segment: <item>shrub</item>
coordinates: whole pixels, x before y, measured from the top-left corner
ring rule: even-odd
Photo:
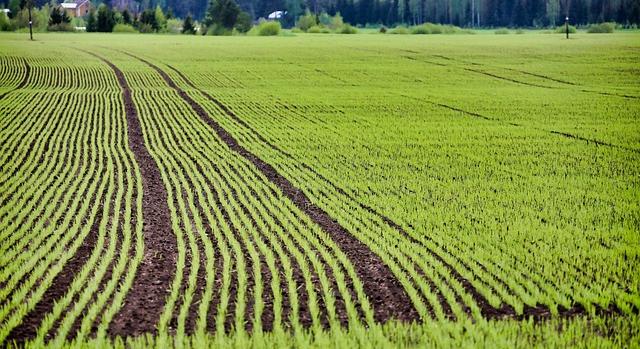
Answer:
[[[281,29],[281,26],[279,22],[273,21],[267,21],[259,24],[258,29],[258,35],[263,36],[275,36],[279,34]]]
[[[565,26],[558,26],[560,27],[556,27],[555,32],[556,33],[565,33],[566,31]],[[571,25],[569,25],[569,33],[576,33],[577,31],[576,27]]]
[[[424,25],[420,25],[422,26],[416,26],[411,28],[411,34],[421,35],[430,34],[431,34],[431,30]]]
[[[73,17],[71,20],[71,25],[74,27],[86,27],[86,23],[84,19],[81,17]]]
[[[344,24],[339,30],[338,32],[341,34],[355,34],[358,32],[357,29],[352,26],[348,24]]]
[[[518,34],[525,34],[525,31],[521,29],[517,29],[515,33]]]
[[[180,20],[173,18],[166,20],[166,32],[174,34],[179,34],[181,33],[183,24]]]
[[[398,26],[388,32],[391,34],[400,34],[402,35],[409,34],[409,29],[403,26]]]
[[[473,33],[470,31],[465,31],[458,27],[451,25],[444,25],[429,23],[425,23],[421,25],[413,26],[410,30],[411,34],[417,34],[421,35],[428,34],[450,34]]]
[[[323,11],[318,17],[318,20],[319,24],[326,26],[330,26],[332,19],[332,18],[330,15]]]
[[[612,33],[614,32],[616,27],[616,23],[610,22],[603,22],[605,23],[594,24],[590,25],[587,30],[587,33]]]
[[[330,30],[327,28],[316,25],[311,27],[307,30],[307,33],[315,33],[313,34],[322,33],[330,33]]]
[[[116,24],[113,29],[113,32],[118,33],[137,33],[137,31],[133,26],[126,24]]]
[[[291,33],[302,33],[305,31],[303,31],[299,28],[295,27],[291,29]]]
[[[74,32],[75,28],[69,23],[58,23],[60,24],[56,24],[50,25],[48,26],[47,30],[51,32]]]
[[[3,12],[0,12],[0,30],[5,31],[10,31],[14,29],[12,24],[11,22]]]
[[[207,27],[207,30],[206,35],[221,36],[231,36],[232,34],[232,29],[227,28],[221,25],[216,24],[210,25],[212,26]]]
[[[503,35],[510,34],[510,31],[506,28],[500,28],[496,30],[495,29],[495,34],[499,35]]]
[[[338,30],[346,25],[345,24],[343,20],[343,18],[339,12],[331,19],[331,21],[329,25],[328,25],[330,29],[337,30]]]
[[[139,32],[142,33],[151,33],[155,32],[155,30],[151,24],[145,23],[141,23],[139,26]]]
[[[297,21],[296,26],[297,27],[303,31],[307,32],[310,28],[316,26],[316,24],[317,26],[316,17],[308,11],[304,15],[300,16]]]
[[[379,32],[383,34],[387,32],[387,28],[385,26],[381,26],[383,27],[380,27]]]

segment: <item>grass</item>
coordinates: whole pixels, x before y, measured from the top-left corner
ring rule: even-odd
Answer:
[[[0,100],[0,143],[5,150],[0,155],[0,343],[28,317],[78,250],[87,254],[70,281],[37,323],[31,346],[118,347],[348,347],[612,347],[640,345],[639,321],[640,195],[639,85],[636,55],[640,40],[637,32],[622,32],[604,36],[575,33],[572,40],[527,31],[527,35],[311,35],[260,37],[145,36],[133,34],[39,34],[32,44],[21,34],[3,34],[0,43],[0,94],[11,91]],[[121,91],[112,70],[100,60],[75,48],[96,52],[121,69],[131,89],[146,147],[157,165],[167,192],[170,222],[176,247],[176,272],[164,285],[168,291],[155,334],[129,338],[107,336],[109,326],[125,303],[146,249],[141,204],[145,189],[138,163],[127,142],[129,131]],[[421,318],[416,324],[374,323],[377,308],[353,259],[337,240],[252,163],[223,141],[206,120],[212,118],[249,153],[263,160],[385,263]],[[177,93],[152,67],[122,52],[133,53],[160,67],[184,94]],[[551,315],[535,322],[525,315],[537,306]],[[491,318],[487,310],[512,309],[502,319]],[[27,84],[16,90],[25,73],[25,61],[32,68]],[[583,309],[581,316],[565,317],[563,309]],[[260,331],[265,321],[274,324],[270,331]],[[82,247],[93,238],[92,248]]]

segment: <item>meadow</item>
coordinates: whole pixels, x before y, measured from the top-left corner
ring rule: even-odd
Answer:
[[[528,32],[523,35],[297,35],[273,37],[220,37],[107,34],[38,34],[32,43],[24,34],[0,34],[0,345],[12,347],[432,347],[640,347],[640,33],[562,35]]]

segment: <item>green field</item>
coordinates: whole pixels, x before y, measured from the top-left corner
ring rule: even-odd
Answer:
[[[245,347],[640,347],[640,33],[634,32],[600,35],[580,33],[567,40],[562,35],[528,32],[523,35],[303,35],[272,37],[221,37],[95,34],[39,34],[31,43],[25,34],[0,34],[0,345],[20,346]]]

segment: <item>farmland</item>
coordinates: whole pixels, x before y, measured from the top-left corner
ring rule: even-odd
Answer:
[[[207,37],[46,34],[29,43],[22,34],[0,35],[0,344],[26,346],[216,346],[493,347],[640,346],[640,34],[627,32],[607,35],[578,34],[566,41],[560,35],[529,33],[520,36],[468,35],[441,36],[341,35],[274,37]]]

